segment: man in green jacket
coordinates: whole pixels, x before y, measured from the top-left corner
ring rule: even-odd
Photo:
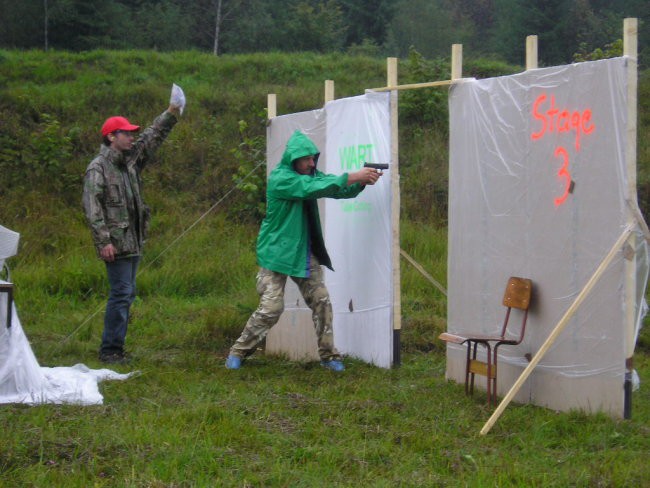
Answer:
[[[289,140],[280,163],[269,175],[267,190],[267,213],[260,230],[257,241],[257,261],[260,267],[257,277],[257,291],[260,296],[259,306],[249,319],[241,335],[232,347],[226,362],[226,369],[239,369],[243,360],[254,352],[257,344],[266,336],[270,328],[275,325],[284,309],[284,288],[288,276],[296,283],[307,305],[311,308],[318,341],[318,352],[323,366],[334,371],[341,371],[345,369],[340,356],[334,347],[332,325],[332,308],[328,292],[325,286],[321,265],[333,268],[324,244],[317,203],[317,199],[323,197],[343,199],[356,197],[364,188],[377,182],[382,173],[370,168],[363,168],[356,172],[339,175],[325,174],[316,169],[320,150],[303,132],[295,131]]]
[[[153,124],[138,136],[139,126],[131,124],[125,117],[115,116],[107,119],[102,128],[103,143],[97,157],[89,164],[84,178],[83,205],[86,219],[90,228],[98,256],[106,265],[110,289],[104,320],[104,327],[98,359],[106,363],[123,363],[127,361],[124,349],[130,307],[136,296],[136,273],[148,227],[150,212],[143,200],[141,190],[141,172],[171,131],[180,115],[181,107],[170,104],[169,108],[154,120]]]

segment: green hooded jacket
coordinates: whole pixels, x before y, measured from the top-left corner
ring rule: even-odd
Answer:
[[[358,183],[348,186],[348,174],[334,175],[324,173],[316,169],[312,175],[303,175],[295,171],[293,163],[298,158],[313,155],[316,164],[320,153],[313,141],[299,131],[295,131],[288,141],[280,163],[270,174],[267,186],[267,211],[257,239],[257,261],[260,266],[282,274],[303,278],[309,275],[310,250],[321,264],[333,269],[324,244],[317,203],[318,198],[326,197],[341,199],[354,198],[366,187]]]

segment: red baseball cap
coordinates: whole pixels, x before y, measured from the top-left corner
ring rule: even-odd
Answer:
[[[104,123],[101,130],[103,136],[107,136],[109,134],[119,130],[126,131],[136,131],[140,129],[140,126],[134,125],[129,122],[125,117],[119,116],[114,116],[108,118]]]

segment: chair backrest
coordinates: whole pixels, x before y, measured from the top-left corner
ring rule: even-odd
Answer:
[[[503,305],[510,308],[516,308],[522,310],[528,310],[532,292],[532,282],[530,279],[515,277],[510,277],[505,290],[503,301]]]
[[[501,338],[505,338],[505,334],[509,321],[511,309],[514,308],[524,311],[524,314],[521,326],[520,335],[517,344],[521,343],[524,337],[528,313],[532,292],[532,280],[518,277],[510,277],[506,286],[503,301],[503,305],[507,307],[507,311],[501,332]]]

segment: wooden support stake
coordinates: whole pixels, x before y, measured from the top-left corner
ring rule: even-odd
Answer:
[[[492,415],[480,431],[481,436],[487,434],[491,428],[500,416],[536,366],[564,329],[579,307],[584,300],[591,291],[630,235],[634,227],[628,226],[623,232],[584,287],[543,344],[506,395]]]
[[[626,146],[627,192],[627,199],[636,205],[637,199],[637,90],[638,22],[636,18],[625,18],[624,23],[624,55],[627,59],[627,108]],[[624,392],[624,418],[631,418],[631,414],[633,358],[635,343],[635,335],[637,319],[636,277],[637,269],[636,252],[631,258],[625,261],[625,349],[626,365]],[[627,219],[628,225],[632,225],[636,222],[637,217],[628,205]],[[632,234],[628,242],[632,249],[636,250],[636,235]]]
[[[526,70],[537,69],[538,67],[538,37],[535,35],[531,35],[526,37]]]
[[[442,293],[447,297],[447,292],[443,286],[437,281],[416,261],[405,251],[401,248],[400,250],[401,255],[413,266],[431,283]]]
[[[398,91],[391,91],[390,95],[391,145],[391,168],[390,172],[391,195],[391,212],[392,240],[391,255],[393,270],[393,346],[393,366],[399,366],[401,362],[400,350],[401,312],[401,300],[400,253],[400,189],[399,185],[398,108]],[[387,58],[387,85],[395,87],[398,83],[398,69],[397,58]]]
[[[267,118],[270,120],[276,117],[277,115],[277,103],[276,94],[268,94],[267,97]]]
[[[463,53],[462,48],[462,44],[452,44],[451,63],[451,79],[453,80],[462,79],[462,67],[463,61],[462,57]]]
[[[335,88],[334,81],[332,80],[325,80],[325,87],[324,102],[326,103],[335,99]]]

